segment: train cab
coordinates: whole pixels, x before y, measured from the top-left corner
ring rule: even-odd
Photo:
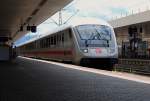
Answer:
[[[114,32],[112,28],[112,27],[106,25],[94,24],[86,24],[84,25],[79,25],[75,27],[74,28],[76,35],[79,47],[78,56],[78,61],[88,61],[92,62],[94,60],[99,60],[105,62],[103,61],[110,63],[108,64],[113,63],[111,64],[117,63],[118,57],[118,53],[116,40]]]

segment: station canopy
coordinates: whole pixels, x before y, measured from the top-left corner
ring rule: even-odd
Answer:
[[[35,25],[35,26],[40,24],[47,19],[57,12],[59,10],[65,6],[73,0],[2,0],[0,3],[0,41],[5,41],[9,40],[14,41],[18,39],[22,36],[26,34],[27,33],[26,28],[26,26],[31,25],[31,26]],[[21,26],[24,30],[22,31],[20,31]],[[8,40],[7,38],[8,36]]]

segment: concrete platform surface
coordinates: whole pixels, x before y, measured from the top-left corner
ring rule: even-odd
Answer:
[[[143,82],[149,80],[149,78],[140,76],[127,74],[111,72],[104,71],[93,69],[85,68],[83,67],[70,65],[69,69],[69,65],[55,64],[55,62],[47,62],[38,60],[19,57],[15,60],[17,61],[13,63],[0,63],[0,101],[149,101],[150,99],[150,86],[149,82]],[[143,81],[140,81],[140,77],[144,79]],[[87,69],[88,70],[83,70],[83,69]],[[96,72],[91,72],[91,71],[95,71]],[[135,80],[132,78],[136,78]],[[131,77],[132,79],[129,78]]]

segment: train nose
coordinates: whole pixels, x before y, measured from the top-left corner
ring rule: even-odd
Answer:
[[[90,55],[98,57],[96,56],[107,56],[108,54],[107,49],[103,48],[91,48],[90,50],[89,48],[89,53]]]

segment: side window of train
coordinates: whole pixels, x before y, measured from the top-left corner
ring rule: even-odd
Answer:
[[[53,36],[51,36],[51,45],[53,45]]]
[[[48,47],[50,47],[50,35],[48,38]]]
[[[62,42],[61,41],[61,32],[58,32],[58,44],[60,47]]]
[[[58,34],[56,34],[56,47],[58,44]]]
[[[49,38],[47,36],[46,40],[46,44],[45,48],[48,48],[49,46]]]
[[[45,37],[43,40],[44,40],[44,48],[46,48],[47,41]]]
[[[44,43],[42,38],[42,48],[44,48]]]
[[[42,40],[39,40],[40,45],[39,48],[42,48]]]
[[[37,48],[40,48],[40,40],[37,40]]]
[[[70,28],[66,30],[66,38],[67,44],[66,42],[66,47],[70,48],[72,45],[72,39],[73,35],[72,37],[72,32],[71,28]]]
[[[42,48],[44,48],[45,43],[43,39],[42,40]]]
[[[62,44],[64,44],[64,33],[62,33]]]
[[[54,35],[54,45],[56,45],[56,35]]]
[[[35,50],[37,47],[37,39],[35,42]]]
[[[69,29],[69,38],[72,39],[72,31],[73,30]]]
[[[31,49],[35,49],[36,45],[34,41],[33,43],[33,47],[35,47]]]
[[[49,35],[49,47],[51,47],[51,37]]]
[[[41,48],[43,48],[43,38],[41,41]]]
[[[56,36],[57,36],[57,46],[60,46],[60,36],[59,31]]]
[[[46,39],[45,38],[43,39],[44,43],[44,48],[46,48]]]
[[[42,40],[40,40],[40,48],[42,48]]]
[[[41,40],[41,48],[43,48],[43,40]]]
[[[33,42],[33,45],[32,49],[35,49],[35,42]]]
[[[46,41],[46,48],[50,47],[49,46],[49,40],[47,36]]]

